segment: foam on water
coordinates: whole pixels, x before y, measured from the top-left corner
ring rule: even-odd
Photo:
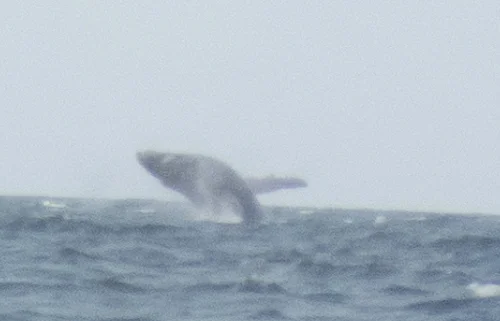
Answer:
[[[467,286],[467,289],[471,291],[476,297],[482,298],[495,297],[500,296],[500,285],[496,284],[482,284],[474,282]]]
[[[230,208],[224,208],[222,212],[219,213],[215,213],[211,211],[202,209],[194,209],[191,213],[190,218],[194,221],[203,221],[219,223],[232,224],[238,224],[242,222],[242,218],[238,214],[233,212]]]
[[[376,217],[374,221],[374,225],[382,225],[387,223],[388,221],[387,217],[383,216],[384,215],[380,215]]]
[[[67,206],[66,204],[62,203],[58,203],[47,200],[44,200],[42,203],[43,206],[49,208],[66,208]]]

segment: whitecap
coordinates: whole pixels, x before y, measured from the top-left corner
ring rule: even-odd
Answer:
[[[387,217],[380,215],[382,216],[377,216],[374,222],[374,225],[381,225],[387,223],[388,220]]]
[[[66,204],[62,203],[60,203],[52,202],[48,200],[44,200],[42,203],[43,206],[46,207],[51,208],[55,208],[59,209],[66,208],[67,206]]]
[[[500,285],[496,284],[480,284],[475,282],[467,286],[467,289],[473,292],[474,296],[481,298],[493,297],[500,296]]]

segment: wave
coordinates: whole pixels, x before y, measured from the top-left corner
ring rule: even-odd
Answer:
[[[388,294],[390,295],[394,295],[398,296],[403,295],[418,296],[429,295],[431,292],[417,288],[399,285],[390,285],[383,289],[383,292]]]
[[[115,321],[120,320],[179,319],[216,320],[248,319],[339,320],[398,320],[403,319],[420,320],[433,319],[428,314],[449,314],[436,318],[463,320],[496,320],[499,314],[498,303],[500,287],[496,279],[500,254],[499,220],[426,215],[427,220],[413,219],[422,215],[417,213],[405,217],[377,212],[327,212],[315,211],[308,215],[300,215],[300,209],[286,208],[275,215],[271,212],[263,225],[252,230],[236,225],[173,219],[180,211],[161,208],[152,203],[129,200],[121,202],[90,202],[51,198],[19,202],[0,198],[0,238],[2,242],[2,266],[4,278],[0,280],[0,292],[6,308],[1,311],[0,319],[85,320]],[[67,205],[53,207],[53,203]]]
[[[255,293],[264,294],[282,294],[287,293],[285,289],[276,283],[268,283],[261,281],[253,279],[246,279],[242,282],[204,282],[184,287],[184,291],[191,293],[210,292],[208,293],[231,292]]]
[[[184,287],[184,291],[197,294],[197,293],[204,292],[214,293],[225,292],[233,290],[238,286],[237,282],[216,283],[210,282],[202,282],[204,283],[200,283],[193,285]]]
[[[340,293],[330,292],[323,292],[319,293],[314,293],[308,294],[303,297],[309,300],[317,302],[324,302],[332,304],[335,303],[342,303],[348,300],[349,298],[348,296]]]
[[[250,318],[256,320],[267,320],[271,319],[278,320],[289,319],[288,317],[283,314],[280,310],[276,309],[263,309],[252,315],[251,316]]]
[[[52,293],[55,291],[61,290],[65,291],[78,289],[74,285],[63,283],[45,283],[22,281],[8,281],[6,282],[0,282],[0,292],[4,295],[17,296],[22,297],[31,294],[35,292],[45,292]]]
[[[110,290],[124,293],[128,293],[139,294],[149,292],[150,290],[130,283],[119,280],[117,277],[110,277],[97,281],[96,284],[106,289]]]
[[[252,279],[247,279],[242,283],[240,284],[238,290],[241,292],[255,293],[266,294],[279,294],[286,293],[285,289],[276,283],[267,283],[260,281]]]
[[[438,250],[449,251],[465,250],[466,251],[481,251],[493,249],[496,249],[500,247],[500,238],[481,235],[464,235],[460,237],[441,238],[433,242],[431,246]]]
[[[184,228],[172,225],[158,224],[153,224],[149,223],[136,225],[137,224],[117,223],[112,222],[106,223],[100,223],[93,220],[85,220],[69,218],[62,215],[52,215],[41,217],[20,217],[15,219],[0,226],[0,229],[10,232],[19,232],[23,231],[32,232],[82,232],[94,235],[108,235],[112,234],[119,235],[123,235],[134,234],[139,235],[170,234],[175,234]]]
[[[450,313],[451,312],[461,310],[466,308],[475,302],[475,299],[467,298],[458,299],[452,298],[447,299],[435,300],[424,301],[407,305],[405,308],[418,311],[423,311],[434,314]]]
[[[83,261],[95,261],[100,259],[102,258],[96,255],[91,255],[79,250],[72,248],[68,247],[64,247],[58,251],[59,256],[64,260],[70,263],[75,264],[80,263]]]
[[[353,276],[370,279],[375,278],[384,278],[399,273],[399,271],[396,267],[386,263],[375,260],[370,262],[355,264],[334,264],[330,262],[318,260],[318,261],[311,259],[303,259],[298,265],[299,270],[309,275],[317,277],[321,277],[338,276],[342,275],[347,276]]]

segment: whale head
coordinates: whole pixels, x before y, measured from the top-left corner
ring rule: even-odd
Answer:
[[[172,153],[167,153],[147,150],[145,151],[137,151],[136,155],[138,162],[149,172],[155,176],[159,174],[161,167],[166,165],[176,157],[176,154]]]

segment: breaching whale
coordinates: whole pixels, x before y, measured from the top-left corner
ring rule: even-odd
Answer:
[[[241,176],[228,165],[221,161],[211,157],[194,154],[171,153],[152,151],[143,151],[136,154],[139,163],[152,175],[160,180],[163,185],[185,195],[196,207],[207,208],[215,213],[220,212],[224,206],[231,205],[235,211],[240,213],[245,223],[255,223],[260,221],[262,217],[261,207],[255,195]]]

